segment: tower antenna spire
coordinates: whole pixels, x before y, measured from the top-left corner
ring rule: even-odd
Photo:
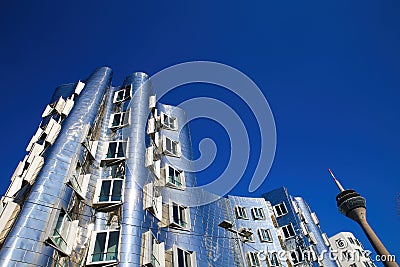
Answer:
[[[345,190],[339,181],[337,180],[332,171],[329,167],[328,169],[329,173],[330,173],[334,180],[337,186],[341,192],[345,191]]]

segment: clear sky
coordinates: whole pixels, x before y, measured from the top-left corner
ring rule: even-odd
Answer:
[[[278,141],[274,164],[264,184],[255,192],[249,193],[247,189],[257,158],[255,152],[244,177],[231,194],[256,196],[280,186],[286,186],[291,194],[304,197],[319,216],[323,229],[330,236],[340,231],[352,231],[368,248],[373,250],[357,225],[337,212],[335,200],[337,190],[326,169],[330,167],[346,187],[354,188],[367,198],[369,221],[389,250],[400,258],[400,199],[399,161],[400,157],[400,77],[400,1],[348,1],[222,1],[164,1],[63,1],[40,1],[3,1],[0,5],[0,72],[2,103],[0,110],[2,125],[0,144],[2,148],[0,171],[1,195],[5,192],[14,169],[23,156],[26,145],[38,126],[41,114],[57,85],[84,79],[98,66],[110,66],[114,71],[114,85],[120,84],[125,76],[134,71],[142,71],[152,74],[174,64],[195,60],[210,60],[230,65],[245,73],[257,83],[268,100],[275,117]],[[165,97],[165,102],[174,104],[194,96],[211,96],[225,101],[236,109],[242,118],[248,118],[247,127],[251,130],[253,126],[250,111],[236,99],[220,88],[203,84],[179,88],[179,93]],[[213,138],[222,152],[228,146],[226,133],[220,125],[206,120],[193,121],[191,131],[196,154],[199,140],[205,137]],[[199,182],[203,183],[223,170],[227,161],[225,153],[219,153],[214,165],[198,175]],[[259,140],[256,136],[250,140],[252,149],[257,152]]]

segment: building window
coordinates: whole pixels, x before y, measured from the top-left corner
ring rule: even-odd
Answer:
[[[125,88],[121,90],[115,92],[114,97],[114,103],[118,103],[122,102],[131,98],[131,88],[130,86],[127,88]]]
[[[258,231],[261,243],[262,242],[273,242],[272,237],[270,230],[271,229],[259,229]]]
[[[85,197],[91,174],[86,174],[84,173],[88,171],[86,168],[82,167],[80,163],[78,162],[75,173],[71,176],[67,184],[68,185],[74,190],[81,199],[85,199]],[[83,164],[86,165],[88,164]]]
[[[79,220],[72,220],[66,211],[62,209],[60,212],[54,231],[52,236],[50,236],[49,241],[61,252],[66,255],[70,255],[72,251],[72,247],[76,237],[78,226]]]
[[[93,201],[94,204],[100,204],[111,203],[109,204],[122,203],[123,185],[124,180],[122,179],[116,178],[118,179],[99,179],[97,182],[95,193],[95,197]]]
[[[176,130],[177,128],[177,119],[168,115],[164,113],[161,113],[161,124],[164,128],[172,130]]]
[[[287,224],[289,225],[286,225],[282,227],[281,228],[285,238],[287,239],[295,236],[295,232],[292,224]]]
[[[302,251],[299,249],[298,249],[291,251],[290,254],[293,264],[297,264],[303,261],[304,261],[304,259]]]
[[[170,206],[170,219],[171,225],[179,228],[190,229],[190,211],[188,207],[182,206],[176,203],[172,203]]]
[[[197,265],[196,260],[196,256],[195,252],[182,249],[174,245],[173,250],[174,248],[174,255],[173,259],[174,267],[196,267]]]
[[[171,166],[166,164],[165,166],[165,170],[166,180],[167,185],[171,185],[172,187],[179,188],[184,188],[186,184],[185,181],[185,179],[184,172],[180,170],[176,169]]]
[[[153,183],[150,183],[145,185],[143,189],[144,193],[144,209],[145,209],[151,212],[157,219],[162,220],[162,196],[157,194],[155,187]]]
[[[109,145],[107,153],[107,159],[114,159],[123,158],[125,157],[126,147],[126,142],[124,141],[116,141],[114,142],[110,142]]]
[[[365,261],[366,262],[363,262],[365,266],[366,267],[372,267],[372,263],[371,265],[370,263]]]
[[[357,264],[353,263],[354,264],[349,265],[349,267],[357,267]]]
[[[119,230],[115,230],[111,231],[105,231],[93,232],[91,242],[88,264],[103,263],[108,262],[112,263],[117,261],[118,257],[119,235]]]
[[[247,212],[245,207],[241,206],[237,206],[235,207],[237,218],[240,219],[248,219],[248,217]]]
[[[284,215],[288,213],[288,211],[284,202],[281,203],[274,206],[274,210],[277,217],[283,216]]]
[[[174,141],[169,138],[169,137],[164,136],[163,143],[163,150],[165,154],[171,156],[180,157],[181,153],[180,143],[178,141]]]
[[[267,253],[270,255],[268,255],[270,266],[279,266],[280,264],[277,253],[275,252],[271,253]]]
[[[153,232],[149,231],[143,234],[142,253],[143,260],[141,261],[143,262],[142,266],[145,266],[160,267],[165,265],[165,248],[164,243],[159,242],[156,238],[152,233]]]
[[[261,266],[261,262],[259,258],[259,256],[257,252],[248,252],[248,256],[249,266],[252,267],[259,267]]]
[[[264,210],[261,208],[252,208],[252,212],[254,220],[264,220],[265,218]]]
[[[123,112],[115,113],[111,115],[109,128],[114,129],[123,127],[129,124],[130,115],[128,110],[127,112]]]

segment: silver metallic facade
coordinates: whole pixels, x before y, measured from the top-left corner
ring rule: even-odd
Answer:
[[[199,190],[191,190],[196,184],[195,173],[186,172],[192,159],[192,147],[186,115],[182,109],[157,103],[146,73],[134,73],[128,76],[120,87],[111,86],[112,69],[106,67],[97,69],[87,80],[58,87],[43,114],[43,119],[37,132],[28,145],[26,157],[21,161],[12,177],[12,182],[5,196],[1,199],[0,216],[0,266],[141,266],[168,267],[221,266],[318,266],[337,266],[334,261],[321,260],[311,256],[300,260],[291,254],[299,248],[303,251],[309,249],[319,255],[329,245],[307,204],[300,198],[292,198],[283,188],[269,193],[260,198],[229,196],[206,205],[198,206],[191,204],[204,197],[210,197],[210,193]],[[284,237],[287,231],[282,228],[289,223],[294,223],[296,235]],[[286,202],[287,212],[283,215],[278,214],[274,206],[281,202]],[[230,229],[218,226],[223,222],[229,223]],[[300,233],[302,225],[304,233]]]
[[[332,257],[330,257],[330,245],[329,240],[326,234],[322,232],[317,216],[310,208],[306,202],[300,197],[294,197],[289,194],[286,188],[283,187],[263,194],[263,197],[270,202],[275,213],[276,223],[280,232],[282,247],[289,252],[292,262],[299,266],[340,266],[338,262]]]

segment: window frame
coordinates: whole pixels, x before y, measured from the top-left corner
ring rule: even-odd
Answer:
[[[178,123],[177,118],[163,112],[161,112],[160,116],[160,120],[162,128],[170,130],[177,130],[178,128]],[[171,124],[171,119],[172,121],[172,127]],[[167,123],[166,121],[167,118]]]
[[[248,217],[247,210],[245,206],[241,206],[237,205],[236,207],[235,205],[235,210],[237,219],[242,219],[246,220],[250,219]]]
[[[280,262],[278,255],[276,252],[271,252],[273,253],[268,253],[268,258],[269,266],[273,267],[274,266],[279,266],[281,265]]]
[[[119,129],[128,126],[130,123],[130,118],[131,114],[130,113],[130,109],[128,109],[128,110],[120,112],[116,112],[112,114],[111,114],[109,122],[109,128],[112,129]],[[120,117],[118,125],[114,125],[115,116],[120,115]]]
[[[272,243],[273,241],[273,239],[271,231],[269,228],[262,228],[258,229],[258,231],[259,237],[261,242],[265,242]],[[263,232],[267,234],[264,236]],[[266,236],[267,238],[264,237]]]
[[[304,257],[303,253],[300,248],[299,248],[289,251],[291,260],[294,265],[301,263],[305,261],[305,257]]]
[[[102,160],[103,163],[112,163],[112,162],[125,160],[127,158],[128,150],[129,139],[127,140],[108,141],[108,145],[105,156]],[[112,144],[115,143],[117,144],[114,152],[112,153],[110,151],[110,145]],[[116,157],[108,157],[111,155],[118,156]]]
[[[197,267],[196,254],[196,252],[194,251],[190,251],[182,248],[175,245],[173,245],[173,267]],[[182,251],[182,252],[185,257],[185,262],[183,262],[184,266],[180,266],[179,261],[179,252],[178,250]],[[187,261],[189,255],[190,263],[188,266]]]
[[[174,188],[184,190],[186,187],[186,181],[185,172],[182,170],[180,170],[168,164],[165,164],[164,167],[165,177],[165,181],[166,185],[171,187]],[[173,176],[173,178],[179,177],[179,181],[178,181],[175,179],[172,180],[179,183],[178,184],[171,181],[170,172],[172,170],[174,171],[174,175],[176,173],[178,173],[178,176]]]
[[[75,240],[78,229],[79,220],[73,220],[68,213],[63,207],[58,214],[57,220],[51,235],[49,235],[49,240],[53,245],[56,249],[65,255],[70,255],[72,252],[72,248],[74,240]],[[61,216],[61,224],[59,224]],[[58,241],[60,239],[61,243]],[[63,242],[64,246],[62,244]]]
[[[251,251],[247,253],[248,263],[250,267],[261,267],[261,261],[259,255],[259,253],[257,252],[251,252]]]
[[[283,236],[285,239],[289,239],[295,237],[296,235],[296,233],[292,223],[290,223],[281,227],[281,230],[283,234]],[[287,229],[287,233],[291,234],[289,230],[289,226],[292,229],[293,235],[291,235],[287,237],[286,236],[284,229]]]
[[[119,229],[114,229],[110,230],[92,231],[91,240],[89,248],[89,252],[87,258],[87,265],[104,264],[114,263],[118,262],[120,250],[120,244],[121,234]],[[93,261],[93,257],[95,254],[96,243],[98,234],[101,234],[106,233],[106,236],[104,244],[104,248],[103,253],[101,253],[103,256],[106,255],[106,259],[108,253],[110,237],[111,233],[116,233],[114,232],[118,232],[118,240],[116,248],[115,257],[115,259],[109,260],[99,260]]]
[[[254,220],[265,220],[266,218],[264,210],[262,207],[254,207],[250,210],[252,210],[252,213]],[[258,214],[258,212],[260,212],[261,210],[261,214]]]
[[[155,192],[154,185],[153,183],[147,183],[143,188],[144,197],[142,198],[144,199],[143,208],[151,213],[160,221],[162,220],[162,195],[156,196]]]
[[[284,201],[280,203],[273,206],[273,209],[275,214],[277,218],[280,217],[284,216],[284,215],[288,214],[288,210],[285,202]],[[283,211],[282,207],[283,207],[285,211]]]
[[[148,232],[143,233],[142,238],[142,251],[141,255],[142,259],[142,265],[140,266],[164,267],[165,265],[165,244],[164,242],[160,242],[152,232],[151,230],[146,231]],[[158,264],[155,263],[157,262]]]
[[[119,90],[114,92],[113,101],[114,104],[121,103],[132,98],[132,85],[129,85],[131,86]],[[123,97],[120,99],[118,99],[118,94],[120,93],[123,92]],[[128,95],[127,93],[128,91]]]
[[[95,194],[93,200],[93,205],[106,205],[121,204],[123,203],[124,193],[124,179],[120,178],[115,178],[111,179],[107,178],[108,179],[98,179],[96,183]],[[106,182],[110,182],[108,198],[107,200],[101,200],[101,194],[100,196],[103,187],[103,183],[105,183]],[[121,184],[119,200],[113,200],[113,193],[115,185],[116,182],[120,182]]]
[[[190,208],[179,204],[175,202],[171,202],[169,205],[169,218],[170,226],[176,228],[183,230],[190,230],[191,226],[190,217]],[[178,215],[178,221],[175,220],[175,215]],[[177,211],[178,212],[174,212],[174,207],[176,207]]]
[[[163,143],[163,153],[168,156],[179,157],[181,157],[181,146],[179,141],[172,140],[171,138],[167,136],[163,136],[163,140],[162,145]],[[168,150],[167,143],[168,141],[171,142],[171,147],[172,151]],[[173,143],[176,147],[174,152],[173,150]]]

